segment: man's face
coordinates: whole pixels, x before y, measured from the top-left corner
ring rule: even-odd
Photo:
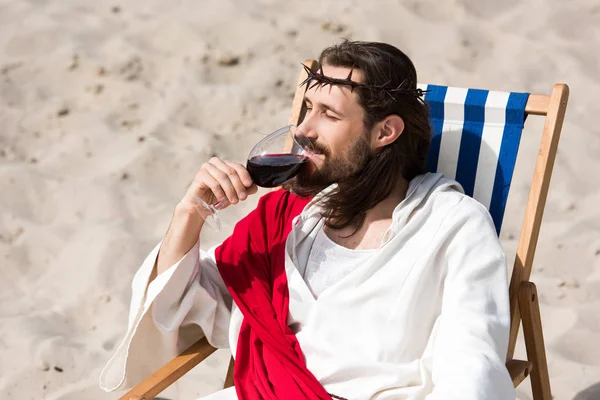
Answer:
[[[356,92],[351,92],[350,87],[341,85],[330,85],[324,86],[318,85],[306,91],[305,98],[307,109],[306,117],[298,128],[298,137],[300,142],[310,140],[316,153],[308,161],[292,183],[292,188],[325,187],[353,176],[363,168],[371,152],[368,135],[363,124],[364,114],[364,109],[358,102],[359,98]],[[346,68],[323,65],[323,73],[329,77],[343,79],[348,76],[350,69]],[[355,69],[352,75],[352,81],[362,82],[362,73]]]

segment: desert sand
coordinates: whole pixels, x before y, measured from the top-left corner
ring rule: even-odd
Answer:
[[[322,48],[344,39],[386,41],[404,50],[415,61],[421,82],[549,94],[555,82],[569,83],[571,95],[547,204],[532,277],[538,285],[552,387],[555,400],[600,400],[600,188],[600,131],[597,119],[600,114],[600,6],[597,0],[545,0],[529,1],[463,0],[299,1],[269,0],[169,1],[0,0],[0,399],[96,400],[117,398],[98,389],[98,375],[125,331],[130,295],[130,280],[144,257],[165,233],[174,207],[199,167],[213,155],[243,163],[250,148],[262,135],[286,124],[300,64],[303,60],[317,57]],[[514,256],[542,125],[539,118],[528,119],[501,237],[510,259]],[[228,359],[227,351],[220,351],[162,395],[166,399],[192,399],[222,386]],[[225,238],[237,220],[254,207],[256,196],[222,213],[227,225],[221,233],[205,229],[201,238],[208,246]],[[532,399],[528,379],[518,389],[519,399]],[[521,341],[517,355],[525,354]]]

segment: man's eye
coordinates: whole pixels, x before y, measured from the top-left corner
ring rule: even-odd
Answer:
[[[329,119],[334,120],[338,120],[340,119],[331,114],[329,114],[326,112],[324,112],[325,116]]]

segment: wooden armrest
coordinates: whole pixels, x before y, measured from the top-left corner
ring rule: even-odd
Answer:
[[[205,359],[217,349],[209,344],[206,338],[202,338],[179,355],[158,370],[120,398],[119,400],[151,400],[199,363]]]

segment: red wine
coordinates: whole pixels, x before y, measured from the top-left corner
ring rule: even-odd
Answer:
[[[266,155],[255,156],[248,160],[247,169],[255,184],[259,186],[269,188],[278,186],[292,178],[299,172],[301,165],[309,159],[305,156],[290,154],[270,154]]]

